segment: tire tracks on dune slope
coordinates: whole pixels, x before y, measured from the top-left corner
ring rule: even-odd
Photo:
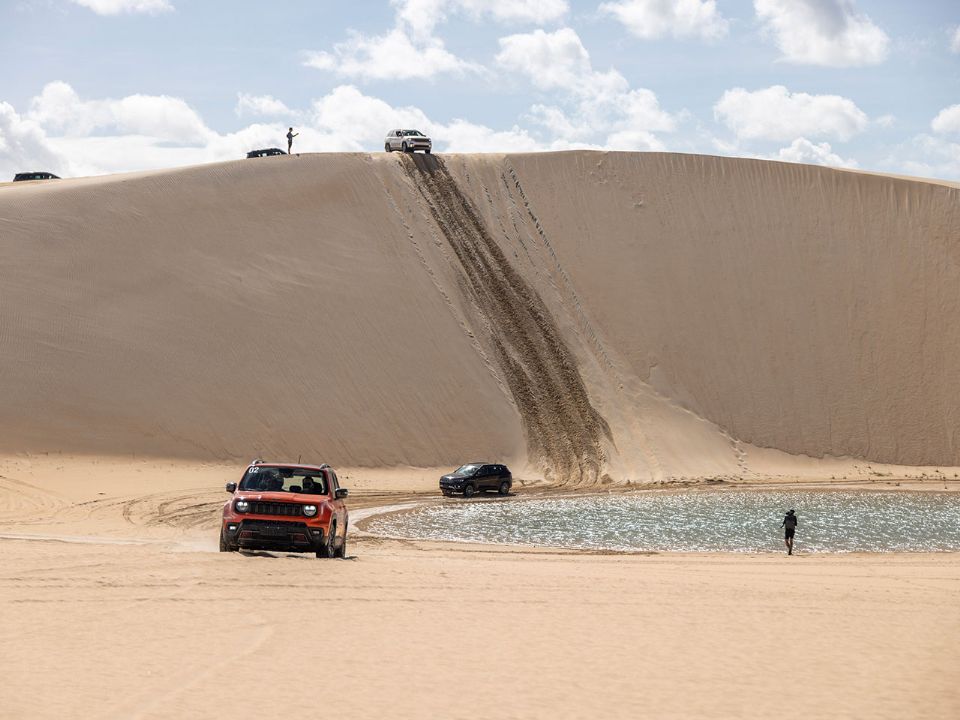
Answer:
[[[601,412],[609,424],[619,429],[622,437],[628,437],[633,448],[639,452],[650,479],[661,480],[669,476],[661,461],[659,452],[642,422],[642,412],[636,412],[644,403],[635,401],[637,392],[653,393],[648,387],[637,388],[637,380],[622,374],[622,365],[615,363],[589,316],[571,279],[553,246],[546,230],[521,184],[518,174],[508,158],[503,159],[495,171],[486,177],[483,171],[474,172],[462,157],[459,165],[446,164],[463,191],[484,207],[475,206],[492,235],[502,239],[502,249],[507,257],[512,252],[520,267],[527,266],[527,272],[533,271],[533,283],[542,282],[539,292],[552,292],[558,305],[550,305],[555,319],[562,313],[594,363],[591,385],[591,367],[580,370],[592,393],[600,391],[600,396],[607,395],[607,405]],[[622,463],[621,449],[613,436],[610,440],[606,462],[608,475],[617,472],[618,459]],[[486,183],[491,180],[494,191]]]
[[[467,196],[462,192],[441,159],[430,155],[403,156],[402,166],[425,201],[433,219],[456,257],[464,285],[489,332],[488,344],[521,416],[531,458],[540,465],[547,479],[557,482],[597,482],[603,473],[605,461],[602,439],[612,440],[609,426],[591,403],[573,355],[564,342],[556,324],[538,293],[510,263],[487,229]]]
[[[628,381],[622,377],[588,315],[570,277],[563,266],[541,222],[525,192],[515,169],[509,162],[505,162],[500,177],[506,200],[510,202],[516,212],[527,215],[519,221],[525,226],[531,222],[550,269],[546,271],[553,277],[555,286],[568,305],[580,336],[586,339],[586,343],[599,363],[600,368],[614,385],[621,390]],[[629,412],[620,421],[636,441],[645,462],[653,479],[663,479],[667,474],[648,434],[635,414]],[[614,452],[618,450],[613,440]]]

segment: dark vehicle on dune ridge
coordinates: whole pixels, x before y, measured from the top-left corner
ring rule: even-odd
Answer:
[[[441,492],[446,496],[450,496],[456,493],[462,493],[465,498],[469,498],[478,492],[490,490],[495,490],[501,495],[508,495],[512,486],[512,474],[506,466],[501,464],[476,462],[463,465],[452,473],[442,476],[439,483]]]
[[[336,473],[328,464],[314,465],[264,463],[258,460],[249,465],[239,483],[227,483],[226,489],[233,497],[224,505],[220,533],[220,552],[241,550],[270,550],[315,553],[317,558],[346,557],[348,515],[344,500],[349,491],[340,487]]]
[[[12,182],[31,181],[44,180],[61,179],[57,175],[47,172],[23,172],[15,174]]]
[[[286,155],[287,153],[281,149],[277,148],[269,148],[263,149],[253,150],[247,153],[246,157],[248,158],[268,157],[269,156]]]

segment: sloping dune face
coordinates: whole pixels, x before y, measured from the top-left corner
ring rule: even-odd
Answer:
[[[518,415],[459,320],[458,298],[445,297],[419,257],[419,245],[432,243],[421,230],[412,237],[386,191],[390,179],[365,156],[326,156],[232,163],[160,174],[7,189],[0,198],[3,232],[0,295],[2,319],[0,432],[6,447],[199,457],[313,459],[352,465],[449,464],[457,459],[523,452],[523,436]]]
[[[813,167],[751,160],[658,154],[617,154],[570,157],[526,156],[508,161],[552,248],[604,344],[627,372],[747,443],[815,456],[850,456],[900,464],[957,464],[960,460],[960,321],[960,191],[956,187]]]
[[[743,472],[745,443],[814,456],[845,455],[901,464],[959,464],[960,294],[960,190],[944,185],[770,162],[675,155],[574,152],[515,156],[315,155],[258,159],[167,172],[3,187],[0,199],[0,451],[61,451],[226,459],[252,456],[320,458],[339,465],[436,467],[482,458],[528,461],[558,483]]]

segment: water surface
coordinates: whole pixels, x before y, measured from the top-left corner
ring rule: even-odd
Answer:
[[[697,552],[704,551],[756,552],[784,551],[780,524],[787,509],[796,509],[799,520],[794,552],[829,552],[960,551],[960,494],[916,492],[823,491],[732,491],[669,493],[644,493],[526,500],[516,497],[494,502],[471,500],[422,507],[412,511],[374,518],[367,527],[371,532],[404,538],[616,550]]]

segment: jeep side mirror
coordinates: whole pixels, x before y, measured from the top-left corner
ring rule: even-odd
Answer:
[[[348,496],[348,489],[344,488],[338,488],[335,492],[335,498],[340,499],[344,498]]]
[[[237,484],[233,482],[230,482],[225,485],[226,492],[231,493],[231,494],[235,492],[237,488]]]

